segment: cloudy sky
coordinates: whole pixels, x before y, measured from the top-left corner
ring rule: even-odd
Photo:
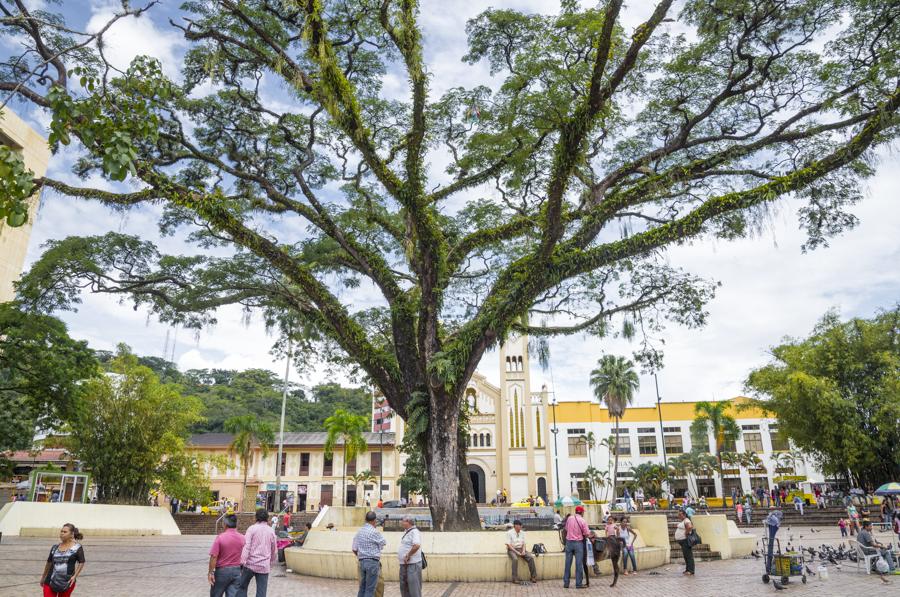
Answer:
[[[741,393],[743,381],[750,370],[766,362],[768,348],[787,336],[804,337],[827,309],[837,309],[844,317],[867,316],[900,300],[900,204],[900,160],[895,149],[882,151],[879,174],[868,182],[867,199],[854,210],[862,222],[857,228],[831,241],[831,247],[803,255],[800,248],[805,236],[798,229],[794,203],[781,201],[767,231],[755,238],[731,242],[704,241],[668,250],[666,257],[671,264],[723,283],[710,307],[709,325],[700,330],[688,330],[671,325],[664,333],[665,368],[658,376],[664,401],[728,398]],[[110,349],[123,340],[141,354],[162,356],[168,331],[170,354],[174,343],[174,359],[181,369],[208,367],[235,368],[263,367],[282,372],[284,367],[268,353],[274,338],[268,336],[258,319],[245,320],[238,308],[222,309],[216,326],[196,334],[163,326],[144,313],[108,297],[86,296],[78,313],[61,313],[73,336],[86,340],[95,348]],[[531,11],[555,11],[555,3],[532,1],[423,0],[422,16],[433,96],[454,85],[492,84],[486,65],[467,65],[459,59],[465,52],[465,21],[489,6],[508,6]],[[124,215],[112,213],[98,205],[46,194],[33,232],[28,259],[30,263],[40,256],[40,245],[49,239],[100,234],[112,230],[139,235],[157,241],[165,252],[184,252],[177,239],[158,239],[154,209],[139,209]],[[160,58],[169,76],[178,77],[179,58],[186,45],[167,20],[177,14],[178,1],[166,0],[143,19],[120,21],[106,38],[110,56],[122,67],[135,55],[146,54]],[[551,384],[561,400],[589,400],[588,373],[602,353],[627,354],[635,348],[624,341],[603,341],[576,336],[551,343],[552,370],[533,372],[533,388]],[[107,2],[68,0],[62,4],[71,24],[95,29],[107,21],[116,4]],[[64,150],[52,163],[50,176],[76,182],[68,170],[72,155]],[[623,17],[628,31],[649,11],[650,3],[633,1]],[[642,377],[636,405],[655,403],[653,377]],[[401,75],[389,75],[384,84],[387,93],[402,94],[408,87]],[[496,353],[487,355],[479,370],[493,380],[498,379]],[[331,377],[325,371],[302,371],[301,383],[310,384]],[[41,130],[46,129],[47,116],[34,111],[22,114]],[[12,106],[21,113],[22,104]]]

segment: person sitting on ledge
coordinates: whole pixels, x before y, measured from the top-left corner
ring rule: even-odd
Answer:
[[[518,584],[518,562],[519,558],[523,558],[526,562],[529,568],[530,576],[530,581],[533,585],[537,583],[537,576],[534,555],[526,550],[526,533],[522,528],[522,522],[518,519],[513,522],[513,528],[507,531],[507,554],[511,561],[512,571],[512,583]]]

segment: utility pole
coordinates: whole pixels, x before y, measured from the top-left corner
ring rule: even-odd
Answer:
[[[288,390],[288,384],[289,374],[292,357],[292,345],[290,337],[288,339],[288,352],[283,386],[278,451],[276,463],[276,482],[274,511],[280,511],[281,501],[281,487],[282,465],[282,459],[284,447],[284,429],[285,423],[286,401]]]
[[[666,484],[671,492],[671,486],[668,475],[668,469],[663,421],[661,411],[661,398],[659,392],[657,375],[654,372],[654,378],[657,400],[657,404],[660,427],[661,447],[664,464],[664,469],[666,480]]]
[[[552,431],[554,438],[554,453],[555,471],[557,499],[561,499],[559,493],[561,489],[560,483],[559,472],[558,449],[557,435],[559,431],[557,426],[556,411],[557,400],[554,391],[551,404],[553,415],[553,427]]]

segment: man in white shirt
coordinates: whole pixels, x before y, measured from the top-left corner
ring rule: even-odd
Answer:
[[[422,597],[422,567],[421,532],[415,526],[413,516],[404,516],[400,522],[404,530],[398,551],[400,591],[402,597]]]
[[[518,562],[519,558],[524,558],[530,570],[530,580],[532,584],[537,584],[537,578],[534,555],[526,550],[526,534],[522,527],[522,522],[516,519],[513,524],[513,528],[507,531],[507,553],[511,561],[512,571],[512,582],[518,585]]]

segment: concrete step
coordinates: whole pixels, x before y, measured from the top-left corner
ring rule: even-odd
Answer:
[[[695,550],[693,554],[695,561],[717,561],[722,559],[720,552],[699,552]],[[673,551],[671,553],[671,560],[674,562],[679,561],[683,561],[683,557],[680,548],[677,552]]]

